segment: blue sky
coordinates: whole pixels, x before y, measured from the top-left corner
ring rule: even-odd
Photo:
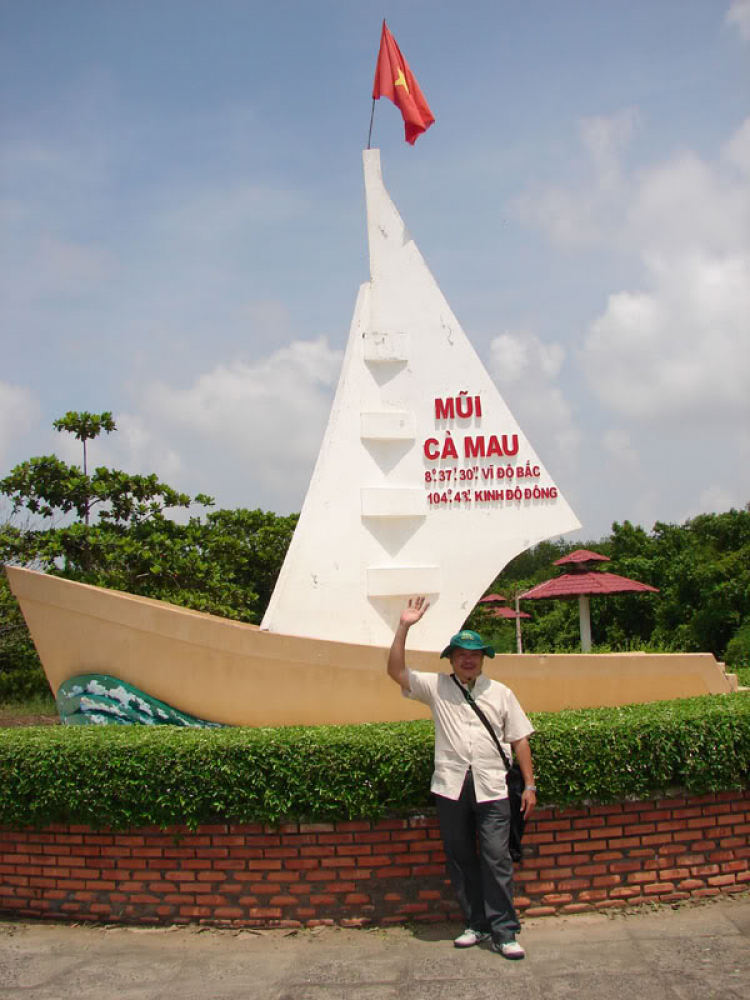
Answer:
[[[437,123],[412,147],[405,145],[399,112],[384,99],[376,107],[373,145],[380,147],[386,184],[443,291],[509,405],[583,523],[582,538],[604,536],[614,520],[673,521],[750,502],[750,2],[746,0],[495,0],[464,3],[392,0],[387,10],[351,0],[256,2],[176,0],[0,0],[0,323],[0,470],[50,450],[75,461],[79,452],[50,426],[67,409],[113,410],[119,431],[93,446],[93,461],[160,475],[188,493],[211,492],[220,506],[258,506],[283,513],[300,508],[327,417],[358,286],[368,275],[361,165],[381,23],[384,14],[432,108]]]

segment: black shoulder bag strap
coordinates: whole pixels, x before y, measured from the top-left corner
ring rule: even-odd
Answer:
[[[498,750],[506,767],[506,780],[511,814],[509,834],[509,852],[513,862],[520,862],[523,857],[522,839],[526,822],[522,809],[522,794],[524,787],[524,780],[517,762],[512,766],[491,724],[477,704],[469,691],[460,684],[455,674],[451,674],[452,679],[462,692],[465,698],[487,730]]]
[[[494,729],[484,713],[477,704],[470,692],[459,682],[455,674],[451,674],[452,679],[464,696],[467,702],[472,708],[492,738],[503,760],[507,771],[511,770],[511,764],[500,742]]]

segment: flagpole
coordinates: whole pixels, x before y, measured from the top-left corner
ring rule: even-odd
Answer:
[[[375,105],[375,99],[373,97],[370,123],[368,137],[367,148],[369,151],[371,144],[371,137],[373,126],[374,115]]]

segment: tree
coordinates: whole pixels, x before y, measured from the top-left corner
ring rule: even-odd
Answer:
[[[135,523],[162,513],[165,509],[191,506],[191,498],[160,482],[155,475],[132,475],[100,467],[89,477],[87,463],[87,442],[96,438],[103,431],[110,433],[117,429],[110,412],[93,414],[86,411],[69,411],[64,417],[53,421],[56,430],[71,432],[83,445],[83,468],[68,465],[54,455],[33,458],[16,466],[6,478],[0,481],[0,491],[10,498],[14,513],[23,508],[47,518],[72,512],[88,527],[91,513],[96,506],[99,520],[115,523]],[[199,494],[194,502],[211,505],[213,499]]]
[[[0,574],[0,701],[14,701],[42,695],[49,695],[49,685],[17,602],[10,591],[7,579],[4,574]]]
[[[82,442],[83,450],[83,470],[84,478],[87,474],[87,441],[97,437],[103,429],[108,434],[117,429],[110,411],[99,414],[93,414],[86,411],[68,411],[63,418],[56,419],[53,423],[54,428],[59,431],[65,430],[74,434],[76,438]],[[87,503],[84,514],[85,525],[89,525],[89,508]]]
[[[213,499],[201,493],[193,498],[161,482],[156,475],[135,475],[100,466],[91,474],[52,455],[33,458],[15,467],[0,483],[0,493],[8,497],[14,515],[23,510],[36,517],[36,524],[24,530],[9,527],[0,534],[0,560],[27,564],[66,578],[164,600],[238,620],[257,623],[266,607],[296,523],[296,514],[285,518],[261,511],[217,511],[204,519],[195,515],[182,522],[170,516],[174,510],[213,505]],[[54,425],[75,434],[84,444],[102,432],[116,429],[110,414],[69,413]],[[72,515],[77,520],[60,524]]]
[[[298,513],[284,517],[260,510],[237,509],[212,511],[206,516],[205,549],[225,574],[229,574],[238,586],[252,588],[258,596],[258,607],[264,611],[270,600],[274,587],[298,520]]]

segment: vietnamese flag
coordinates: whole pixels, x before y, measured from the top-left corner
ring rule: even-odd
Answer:
[[[400,110],[404,120],[406,141],[413,145],[417,139],[435,120],[417,82],[384,20],[379,53],[373,88],[373,101],[383,96],[391,100]]]

